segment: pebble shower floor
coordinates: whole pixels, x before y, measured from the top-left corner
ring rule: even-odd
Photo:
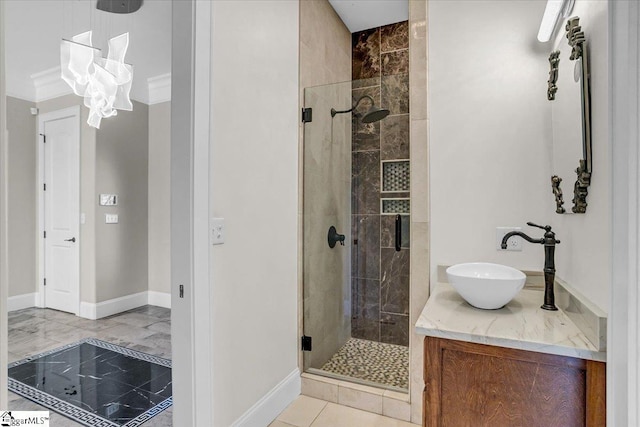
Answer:
[[[343,347],[326,362],[321,369],[332,373],[401,389],[408,389],[409,367],[409,351],[408,347],[360,339],[350,338]]]

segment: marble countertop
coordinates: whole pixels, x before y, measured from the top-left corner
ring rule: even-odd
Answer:
[[[531,351],[598,361],[606,361],[606,352],[597,349],[563,311],[548,311],[539,308],[543,301],[543,291],[539,289],[524,289],[506,306],[498,310],[483,310],[472,307],[448,284],[438,284],[433,291],[416,324],[416,332],[422,335]]]

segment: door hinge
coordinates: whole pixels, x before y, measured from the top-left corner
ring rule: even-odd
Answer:
[[[301,343],[302,351],[311,351],[312,349],[312,337],[308,336],[302,336]]]
[[[46,191],[46,183],[44,183],[43,186],[43,191]]]
[[[184,298],[184,287],[183,285],[179,285],[179,298]]]
[[[46,135],[41,133],[42,134],[38,134],[42,136],[43,136],[43,143],[46,143]]]
[[[43,233],[43,238],[45,238],[46,240],[47,234],[45,230]]]
[[[48,285],[47,284],[47,281],[45,277],[44,279],[44,286]]]
[[[312,122],[312,108],[303,108],[302,111],[302,122],[305,123]]]

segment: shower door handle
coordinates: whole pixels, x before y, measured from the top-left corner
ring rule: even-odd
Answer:
[[[402,238],[402,228],[401,215],[397,213],[395,220],[395,248],[396,252],[401,250]]]

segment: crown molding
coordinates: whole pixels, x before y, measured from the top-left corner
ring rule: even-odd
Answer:
[[[169,101],[171,100],[171,73],[167,73],[153,77],[147,79],[148,87],[148,105],[151,105]]]
[[[72,89],[62,79],[60,65],[31,75],[30,78],[33,86],[25,85],[18,91],[8,91],[7,96],[13,97],[36,103],[67,95],[73,93]],[[131,99],[149,105],[170,101],[171,99],[171,72],[153,77],[147,79],[148,96],[146,100],[143,96],[136,96],[132,93]]]
[[[33,83],[35,91],[35,102],[40,102],[66,95],[74,93],[73,92],[70,87],[62,80],[60,65],[31,75],[30,77]]]

